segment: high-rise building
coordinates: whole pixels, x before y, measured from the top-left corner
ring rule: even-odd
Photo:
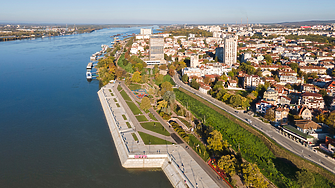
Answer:
[[[152,34],[152,30],[150,29],[145,29],[141,28],[140,30],[140,34],[143,35],[148,35]]]
[[[151,35],[150,38],[150,49],[149,56],[151,61],[154,60],[164,60],[164,39],[163,35]]]
[[[192,54],[190,60],[190,67],[197,68],[195,67],[199,66],[200,62],[199,64],[199,56],[196,54]]]
[[[237,59],[237,36],[229,35],[228,34],[224,40],[224,42],[223,63],[229,66],[231,66],[236,63]]]

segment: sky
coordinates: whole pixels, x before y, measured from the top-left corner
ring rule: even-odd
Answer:
[[[117,1],[113,0],[59,0],[55,1],[41,0],[17,0],[13,1],[5,0],[1,0],[0,23],[48,23],[71,24],[171,24],[175,23],[180,24],[192,24],[239,23],[241,22],[246,23],[248,18],[248,23],[275,23],[295,21],[326,20],[335,20],[335,0],[320,0],[316,1],[306,0],[283,0],[279,1],[251,0],[214,0],[210,1],[190,0],[171,0],[167,1],[153,0],[121,0]]]

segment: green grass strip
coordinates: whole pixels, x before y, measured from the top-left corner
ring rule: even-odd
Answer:
[[[138,132],[140,135],[143,141],[146,145],[149,145],[149,141],[150,143],[150,145],[160,145],[172,144],[171,142],[158,138],[148,134],[142,132]]]
[[[146,129],[152,131],[166,136],[170,136],[170,133],[158,122],[147,122],[145,123],[141,123],[141,126]]]

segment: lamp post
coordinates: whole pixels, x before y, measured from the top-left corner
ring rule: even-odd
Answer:
[[[150,152],[150,148],[151,142],[149,140],[149,154]]]

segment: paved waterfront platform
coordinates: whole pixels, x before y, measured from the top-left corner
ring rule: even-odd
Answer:
[[[98,90],[98,95],[103,108],[110,131],[120,159],[121,163],[124,168],[161,168],[169,179],[173,187],[183,188],[184,187],[219,187],[211,178],[189,154],[183,147],[174,144],[166,145],[145,145],[138,132],[138,123],[135,117],[132,113],[129,113],[129,107],[128,107],[117,89],[118,83],[110,83]],[[139,141],[134,140],[132,133],[136,135]],[[127,122],[130,124],[131,128],[128,127]],[[158,133],[150,133],[154,136]],[[164,139],[171,141],[169,137]]]

